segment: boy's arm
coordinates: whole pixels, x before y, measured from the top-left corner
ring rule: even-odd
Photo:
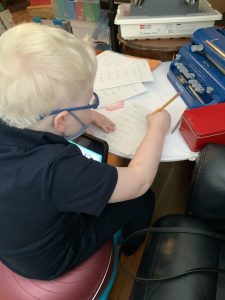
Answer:
[[[146,116],[147,117],[148,123],[148,129],[146,134],[143,140],[132,159],[128,166],[128,167],[117,167],[118,175],[118,179],[117,184],[111,197],[109,203],[118,202],[127,200],[139,197],[147,191],[151,185],[155,177],[161,157],[162,150],[165,136],[169,128],[170,122],[170,115],[165,111]]]

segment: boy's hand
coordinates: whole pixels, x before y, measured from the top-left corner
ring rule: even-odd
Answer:
[[[160,112],[154,112],[156,113],[149,114],[146,116],[148,124],[150,130],[154,129],[162,131],[163,134],[165,135],[168,131],[170,127],[171,119],[171,117],[169,113],[165,110],[164,110]]]
[[[91,111],[91,122],[95,125],[101,129],[105,132],[111,132],[115,130],[116,125],[109,119],[102,114],[99,113],[95,111]]]

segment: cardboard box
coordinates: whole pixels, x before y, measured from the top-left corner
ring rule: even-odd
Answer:
[[[208,0],[208,1],[212,6],[213,8],[217,10],[221,13],[224,13],[225,11],[225,1],[223,0]]]
[[[51,19],[54,17],[52,7],[51,5],[37,5],[35,6],[28,6],[27,9],[28,14],[32,17],[38,17],[42,18]]]

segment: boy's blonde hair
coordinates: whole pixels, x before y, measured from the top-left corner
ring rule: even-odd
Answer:
[[[72,35],[63,30],[33,23],[26,23],[14,27],[5,32],[0,38],[0,118],[7,124],[19,128],[29,128],[36,124],[39,120],[41,115],[49,114],[54,109],[59,108],[67,103],[70,105],[71,101],[79,101],[79,97],[92,86],[95,76],[97,67],[95,54],[92,48],[84,42],[79,40]]]

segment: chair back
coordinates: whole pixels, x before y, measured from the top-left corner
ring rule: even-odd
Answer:
[[[195,165],[192,178],[192,187],[187,209],[188,214],[198,218],[201,220],[211,224],[216,229],[220,230],[225,230],[225,145],[212,144],[208,144],[200,153]]]

